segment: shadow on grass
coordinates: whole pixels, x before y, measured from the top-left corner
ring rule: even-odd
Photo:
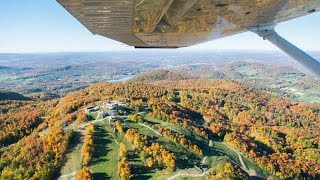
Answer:
[[[189,168],[194,167],[194,165],[199,163],[201,160],[201,158],[180,145],[171,141],[160,141],[158,142],[171,152],[175,154],[176,158],[176,160],[177,168],[181,169],[185,169]]]
[[[197,145],[202,149],[204,157],[205,156],[214,156],[218,155],[218,152],[216,151],[211,147],[209,145],[207,141],[208,140],[202,140],[198,139],[191,135],[185,137],[187,137],[187,138]]]
[[[109,151],[111,151],[106,148],[107,144],[112,143],[111,137],[104,128],[100,126],[96,126],[95,128],[94,139],[94,147],[93,158],[90,164],[92,165],[105,161],[105,160],[100,157],[106,156]]]
[[[96,180],[107,180],[112,178],[110,177],[105,173],[93,173],[93,179]]]
[[[112,143],[112,137],[108,134],[106,129],[102,126],[101,125],[97,125],[95,126],[94,141],[94,148],[93,157],[91,162],[90,165],[93,165],[98,164],[107,160],[101,157],[105,157],[111,150],[108,149],[107,145],[111,143]],[[93,179],[102,180],[110,179],[112,178],[105,173],[97,172],[98,173],[93,173]]]
[[[160,123],[152,121],[146,120],[148,119],[144,119],[144,122],[147,123],[149,123],[147,124],[151,126],[152,125],[156,125],[160,124]]]
[[[151,177],[151,176],[147,174],[151,172],[151,170],[150,169],[145,166],[144,166],[138,163],[142,160],[140,160],[140,156],[134,151],[130,150],[131,151],[127,151],[127,158],[131,165],[131,171],[133,175],[131,179],[142,180],[146,179],[150,179]]]
[[[121,110],[126,112],[127,114],[131,114],[135,112],[133,109],[126,107],[122,106],[121,109]]]
[[[151,176],[146,174],[150,172],[150,171],[147,167],[139,165],[134,165],[131,170],[134,174],[134,176],[130,179],[137,180],[146,180],[151,178]]]
[[[132,163],[133,161],[133,163],[141,161],[140,160],[140,156],[133,151],[131,150],[129,151],[127,151],[127,159]]]
[[[67,153],[69,153],[76,149],[78,145],[81,141],[80,142],[81,136],[82,136],[80,132],[76,131],[72,132],[74,133],[71,138],[70,141],[69,147],[68,148]]]

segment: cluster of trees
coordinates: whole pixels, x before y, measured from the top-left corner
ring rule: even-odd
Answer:
[[[133,83],[129,82],[123,83],[106,83],[100,82],[102,83],[97,83],[87,88],[86,90],[97,95],[99,95],[99,99],[105,101],[111,99],[125,99],[129,98],[131,100],[138,100],[143,99],[141,100],[145,101],[150,98],[154,97],[156,98],[160,98],[168,93],[167,89],[165,87],[152,85],[148,85],[140,83]]]
[[[209,175],[208,180],[213,180],[230,179],[249,180],[250,178],[249,176],[236,165],[231,163],[231,162],[228,161],[223,164],[220,164],[215,167],[213,165],[210,169],[209,167]]]
[[[4,115],[0,115],[1,122],[0,127],[0,144],[4,145],[8,145],[16,142],[20,139],[27,135],[31,134],[36,127],[42,122],[42,120],[38,111],[34,109],[26,110],[19,112],[12,113],[8,113]]]
[[[135,113],[134,114],[130,114],[128,117],[129,119],[135,122],[142,122],[143,121],[143,117],[139,114]]]
[[[235,148],[240,150],[244,152],[248,152],[251,150],[253,150],[253,152],[258,152],[257,146],[253,139],[248,136],[247,135],[234,132],[230,132],[232,133],[227,133],[224,137],[224,141],[231,145]]]
[[[81,123],[87,121],[88,120],[87,115],[85,112],[79,112],[77,116],[77,120],[76,118],[77,122]]]
[[[144,146],[140,153],[140,156],[141,158],[145,163],[147,167],[152,168],[166,169],[167,170],[172,171],[175,169],[176,163],[176,159],[175,155],[167,150],[161,145],[158,143],[153,143],[149,146]]]
[[[147,136],[143,135],[140,134],[137,129],[128,129],[126,132],[125,137],[128,142],[132,143],[134,147],[140,155],[140,156],[145,163],[147,167],[152,168],[156,167],[157,168],[170,170],[174,170],[174,169],[176,165],[176,159],[173,153],[171,153],[158,143],[152,143],[149,147],[148,144]],[[122,146],[120,143],[120,147],[119,156],[123,159],[126,157],[121,157],[126,153],[126,149],[123,144]],[[124,164],[125,160],[124,159],[121,167],[127,167]]]
[[[195,133],[204,138],[204,139],[208,139],[209,137],[207,130],[208,131],[207,129],[203,127],[197,126],[192,125],[191,127],[192,127],[194,133]]]
[[[219,137],[217,138],[223,139],[226,133],[226,129],[220,124],[214,123],[210,123],[208,126],[209,131],[210,131],[212,136],[215,137]]]
[[[175,72],[167,70],[159,69],[161,70],[156,70],[148,71],[138,75],[131,80],[134,81],[146,83],[151,83],[159,81],[167,81],[182,80],[194,78],[194,77],[191,76],[185,73],[185,74],[180,73],[182,72]]]
[[[124,157],[123,159],[122,157],[118,164],[119,178],[121,180],[129,180],[131,173],[130,168],[130,164],[128,163],[126,158]]]
[[[122,180],[128,180],[130,178],[131,174],[130,164],[127,162],[126,155],[127,151],[126,146],[122,143],[120,143],[119,156],[120,161],[118,162],[118,166],[119,178]]]
[[[151,97],[148,101],[148,105],[151,110],[152,110],[150,114],[152,116],[158,119],[169,122],[171,123],[180,125],[189,130],[206,139],[210,138],[209,137],[208,131],[206,128],[196,124],[196,121],[193,121],[192,114],[196,116],[198,116],[198,114],[180,106],[175,102],[168,102],[162,99],[152,98]],[[201,117],[196,117],[199,118]]]
[[[120,143],[119,148],[119,157],[122,158],[126,157],[127,150],[126,146],[122,143]]]
[[[192,121],[190,117],[186,112],[185,110],[180,108],[176,103],[172,102],[166,102],[160,99],[154,98],[150,98],[147,103],[148,103],[148,107],[152,110],[150,114],[152,116],[163,121],[169,122],[171,123],[178,124],[184,127],[184,128],[188,128],[188,126],[190,126]]]
[[[319,161],[320,155],[317,151],[320,139],[317,133],[320,131],[319,123],[320,119],[320,105],[316,104],[298,103],[262,92],[258,92],[250,88],[245,87],[238,83],[234,82],[221,82],[217,81],[199,82],[191,82],[186,81],[182,82],[166,83],[167,87],[178,89],[179,93],[180,106],[199,113],[203,116],[205,129],[206,127],[211,135],[222,139],[237,149],[240,149],[244,154],[255,162],[262,168],[274,175],[283,179],[290,178],[318,178],[320,174],[319,167]]]
[[[125,136],[126,140],[134,145],[134,147],[139,149],[143,147],[148,143],[147,136],[140,134],[138,130],[136,129],[128,129],[125,134]]]
[[[154,117],[155,118],[175,124],[179,125],[187,129],[191,132],[200,136],[205,139],[208,139],[209,137],[208,129],[206,127],[202,127],[202,125],[197,124],[197,121],[191,119],[200,119],[199,114],[181,106],[175,102],[169,102],[165,100],[161,99],[154,98],[150,98],[148,101],[148,105],[150,109],[152,109],[150,115]],[[198,147],[195,145],[187,145],[189,141],[185,141],[183,137],[182,140],[183,145],[190,149],[199,155],[202,155],[202,150]],[[170,93],[174,93],[173,91]],[[187,142],[187,144],[184,143]]]
[[[47,134],[43,136],[38,136],[40,134],[34,133],[24,138],[14,145],[9,147],[0,157],[0,175],[1,179],[54,179],[59,171],[62,165],[63,160],[72,132],[64,132],[61,128],[57,128],[57,127],[50,130]]]
[[[131,100],[129,105],[134,108],[137,113],[143,105],[143,100],[142,99],[138,99],[136,100]]]
[[[184,147],[190,150],[200,156],[204,155],[203,154],[203,152],[201,148],[197,145],[188,139],[182,134],[174,132],[171,130],[167,128],[162,126],[158,126],[158,131],[162,134],[164,138],[168,138],[176,143],[178,143],[182,145]],[[155,125],[154,127],[156,127]]]
[[[84,166],[88,166],[92,158],[92,156],[94,149],[94,141],[93,137],[94,133],[94,125],[91,123],[90,123],[86,131],[86,134],[84,138],[84,143],[82,149],[82,165]]]
[[[27,101],[13,101],[7,100],[9,101],[0,101],[0,117],[1,121],[0,126],[0,147],[9,145],[16,142],[22,138],[30,134],[35,130],[39,131],[42,129],[38,127],[46,123],[46,119],[43,117],[47,108],[49,103],[45,102]]]

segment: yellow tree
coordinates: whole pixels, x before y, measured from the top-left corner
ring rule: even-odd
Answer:
[[[127,163],[126,158],[122,158],[118,164],[118,166],[119,176],[120,180],[129,180],[131,174],[130,170],[130,166],[128,162]]]
[[[123,133],[123,128],[120,122],[118,121],[115,122],[115,127],[119,133]]]
[[[127,152],[126,146],[122,143],[120,143],[119,157],[122,158],[126,156],[126,152]]]
[[[152,168],[154,163],[153,160],[153,159],[154,158],[150,157],[146,159],[146,163],[147,167]]]
[[[211,167],[209,170],[209,174],[212,175],[216,175],[216,171],[214,167]]]
[[[76,180],[92,180],[93,178],[91,173],[88,167],[84,166],[80,171],[79,170],[76,176]]]

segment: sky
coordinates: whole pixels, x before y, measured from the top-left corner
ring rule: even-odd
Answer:
[[[54,0],[0,0],[0,53],[53,52],[70,52],[111,51],[123,51],[133,50],[133,48],[118,42],[97,35],[93,35],[63,8]],[[276,29],[284,37],[302,49],[309,51],[320,51],[320,37],[319,33],[320,29],[320,13],[313,14],[279,24]],[[273,45],[250,32],[247,32],[202,44],[186,48],[184,50],[197,50],[201,49],[206,50],[278,50]]]

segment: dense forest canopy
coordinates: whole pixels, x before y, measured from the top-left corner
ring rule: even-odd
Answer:
[[[71,135],[59,127],[68,125],[86,118],[81,118],[84,108],[112,100],[123,102],[137,110],[147,106],[150,110],[150,116],[169,123],[178,125],[186,129],[190,129],[204,139],[212,139],[223,142],[238,150],[270,175],[282,179],[299,179],[303,178],[314,179],[320,178],[320,105],[316,104],[297,102],[254,90],[235,81],[217,80],[197,80],[178,77],[178,80],[163,80],[147,84],[138,82],[110,83],[96,83],[82,90],[71,93],[62,98],[48,101],[0,101],[1,105],[0,117],[1,121],[0,127],[0,144],[5,147],[12,144],[1,152],[0,165],[1,179],[12,178],[29,178],[40,179],[44,177],[55,177],[57,169],[61,168],[60,162],[63,158]],[[127,141],[131,143],[142,152],[148,153],[151,149],[156,148],[154,156],[146,155],[144,159],[150,167],[155,166],[175,170],[175,155],[168,151],[162,146],[149,142],[134,129],[129,129],[122,133],[127,137]],[[203,148],[183,135],[162,127],[153,124],[152,128],[156,129],[165,138],[191,150],[197,156],[203,156]],[[119,164],[123,177],[127,177],[130,169],[123,152]],[[90,134],[86,138],[88,157],[82,157],[89,159],[92,152],[92,138]],[[155,165],[151,164],[158,156],[168,160],[159,162]],[[48,135],[40,136],[39,132],[49,129]],[[139,114],[131,114],[130,119],[139,119]],[[135,144],[133,137],[137,137],[141,144]],[[120,132],[124,131],[119,123],[116,128]],[[85,166],[82,173],[88,174],[88,170]],[[85,165],[90,164],[87,159]]]

